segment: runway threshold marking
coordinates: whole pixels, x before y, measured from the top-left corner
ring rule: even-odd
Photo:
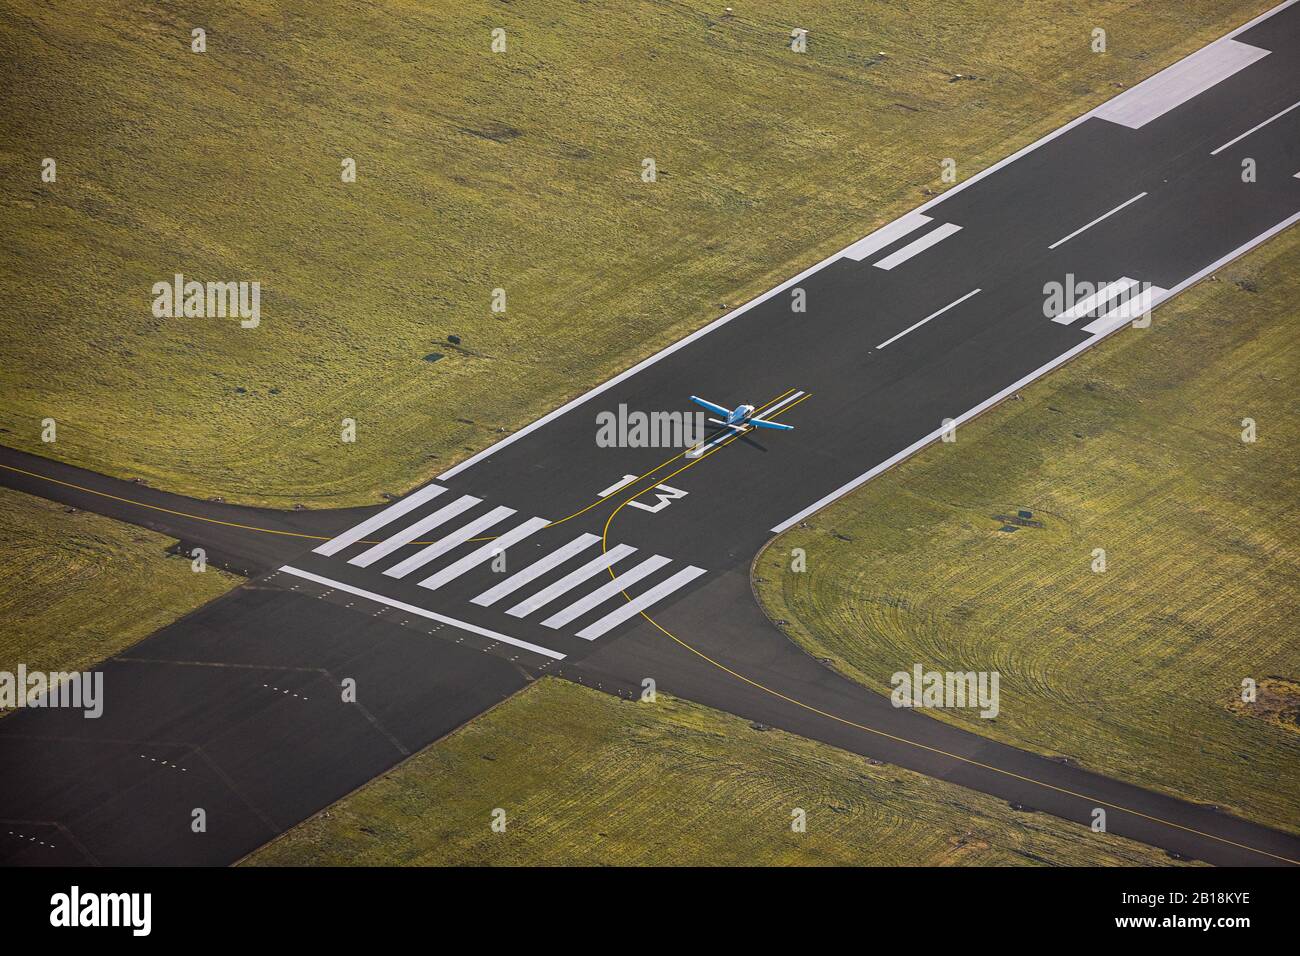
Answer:
[[[551,523],[548,527],[552,527],[579,516],[607,500],[614,497],[619,493],[654,475],[662,469],[687,456],[698,444],[682,451],[629,482],[623,482],[611,489],[607,489],[597,500],[579,511]],[[757,409],[756,413],[760,412],[794,393],[796,389],[792,388],[787,390]]]
[[[1053,250],[1095,225],[1117,213],[1126,207],[1146,196],[1149,192],[1143,191],[1122,203],[1078,229],[1048,246],[1048,250]]]
[[[744,675],[709,656],[674,634],[643,610],[640,616],[675,643],[721,671],[754,688],[809,712],[841,724],[998,774],[1125,813],[1198,836],[1294,865],[1300,865],[1300,860],[1295,860],[1170,821],[1017,773],[870,727],[810,705]],[[602,533],[602,549],[607,547],[609,530],[615,518],[632,498],[627,498],[610,514]],[[717,448],[687,464],[663,480],[668,479],[697,464],[740,437],[736,435]],[[631,596],[622,591],[625,600],[634,601]]]

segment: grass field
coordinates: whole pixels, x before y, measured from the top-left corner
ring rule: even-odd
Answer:
[[[937,670],[999,670],[1002,711],[994,722],[956,711],[933,713],[1009,743],[1073,758],[1100,772],[1225,808],[1281,828],[1300,832],[1300,504],[1297,302],[1300,298],[1300,231],[1292,229],[1156,311],[1150,330],[1128,329],[959,431],[956,444],[936,444],[775,540],[755,566],[765,607],[806,649],[869,687],[889,693],[891,674],[919,663]],[[790,548],[806,548],[808,573],[788,573]],[[1245,705],[1240,698],[1246,677],[1260,684],[1259,701]],[[1007,524],[1024,509],[1040,527]],[[1246,418],[1255,421],[1256,442],[1241,440]],[[1093,572],[1094,549],[1105,549],[1105,571]]]
[[[1039,814],[1017,813],[998,800],[777,731],[757,731],[742,719],[661,695],[655,703],[632,703],[553,678],[546,678],[255,853],[247,862],[258,865],[744,865],[748,864],[935,865],[1051,864],[1158,865],[1172,862],[1161,852]],[[792,832],[792,810],[806,811],[806,833]],[[491,830],[492,812],[505,810],[505,832]]]
[[[20,662],[33,671],[69,671],[85,669],[109,657],[236,585],[239,579],[209,566],[202,574],[193,572],[190,561],[165,554],[172,541],[163,536],[7,489],[0,489],[0,573],[5,583],[0,592],[0,671],[14,672]]]
[[[748,2],[723,19],[721,2],[523,2],[476,8],[398,0],[359,4],[328,0],[303,9],[255,0],[227,4],[0,0],[0,44],[7,108],[0,113],[2,318],[0,442],[178,491],[248,503],[334,505],[372,502],[425,478],[915,205],[939,185],[940,160],[952,156],[966,177],[1268,7],[1272,0],[1096,0],[1092,2]],[[232,318],[154,318],[152,286],[179,273],[200,281],[260,281],[261,326],[245,330]],[[810,30],[808,53],[787,49],[793,26]],[[40,444],[41,420],[59,422],[57,445]],[[1089,53],[1091,31],[1108,29],[1108,53]],[[190,52],[191,28],[206,28],[207,52]],[[357,443],[339,441],[344,418],[357,420]],[[506,29],[507,52],[491,53],[492,28]],[[645,157],[657,161],[658,182],[640,181]],[[342,159],[356,160],[357,182],[341,182]],[[39,178],[45,157],[58,163],[55,183]],[[506,290],[506,312],[490,311],[493,289]]]

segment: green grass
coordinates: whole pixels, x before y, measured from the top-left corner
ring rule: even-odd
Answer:
[[[518,3],[476,8],[400,0],[316,3],[300,12],[275,2],[103,4],[100,0],[0,1],[6,106],[0,114],[0,215],[3,389],[0,441],[182,492],[278,506],[360,504],[413,485],[585,389],[922,201],[948,156],[966,177],[1268,7],[1272,0],[1037,2],[749,2],[724,21],[720,2]],[[262,326],[244,331],[234,319],[154,319],[150,287],[178,272],[200,280],[260,281]],[[806,55],[786,49],[792,26],[811,31]],[[60,422],[58,445],[40,444],[41,419]],[[1108,28],[1109,52],[1088,52],[1093,27]],[[506,289],[508,312],[495,316],[488,307],[493,288]],[[191,27],[207,29],[208,52],[190,53]],[[490,53],[490,30],[507,29],[509,52]],[[341,158],[358,161],[358,182],[340,182]],[[659,182],[640,182],[642,158],[657,160]],[[358,442],[339,442],[342,419],[357,419]],[[39,181],[42,158],[58,161],[57,183]],[[451,332],[464,338],[460,351],[442,344]]]
[[[655,703],[633,703],[553,678],[546,678],[256,852],[246,862],[256,865],[813,865],[981,865],[1014,864],[1158,865],[1172,862],[1159,851],[1039,814],[1019,813],[992,798],[778,731],[757,731],[742,719],[661,695]],[[806,833],[791,832],[792,812],[797,807],[807,812]],[[491,830],[492,812],[505,810],[505,832]]]
[[[755,564],[765,608],[809,651],[870,688],[888,693],[891,674],[919,663],[938,670],[999,670],[1002,712],[994,722],[956,711],[935,714],[984,734],[1040,752],[1070,756],[1092,769],[1236,812],[1285,829],[1300,831],[1300,593],[1299,424],[1295,394],[1300,368],[1295,306],[1300,297],[1300,231],[1290,230],[1156,311],[1150,330],[1126,330],[957,432],[957,443],[934,445],[774,541]],[[1003,533],[998,515],[1013,515],[1029,509],[1044,526]],[[791,548],[806,548],[808,572],[789,572]],[[1262,685],[1258,703],[1241,704],[1245,677]],[[1256,420],[1257,443],[1241,441],[1244,418]],[[1106,550],[1106,571],[1093,573],[1093,550]]]
[[[80,671],[108,658],[235,586],[240,579],[209,566],[202,574],[193,572],[190,560],[165,554],[171,541],[163,536],[7,489],[0,489],[0,576],[6,584],[0,591],[0,671],[14,672],[20,662],[38,671]]]

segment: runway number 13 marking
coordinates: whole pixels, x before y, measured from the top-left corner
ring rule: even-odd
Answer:
[[[633,507],[653,513],[661,511],[673,501],[684,497],[688,492],[663,484],[655,485],[653,489],[656,494],[657,504],[651,505],[631,499],[628,504]],[[639,476],[633,475],[625,475],[621,480],[598,494],[601,499],[608,497],[620,489],[636,481]]]
[[[684,497],[688,492],[660,484],[654,487],[658,503],[652,506],[635,500],[628,502],[631,506],[654,513],[664,509],[674,500]]]

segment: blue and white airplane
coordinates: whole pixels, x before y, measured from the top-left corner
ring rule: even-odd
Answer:
[[[792,430],[794,426],[752,417],[756,406],[745,404],[731,410],[693,395],[689,397],[692,401],[721,417],[707,420],[740,432],[751,426],[762,428],[781,430]]]

